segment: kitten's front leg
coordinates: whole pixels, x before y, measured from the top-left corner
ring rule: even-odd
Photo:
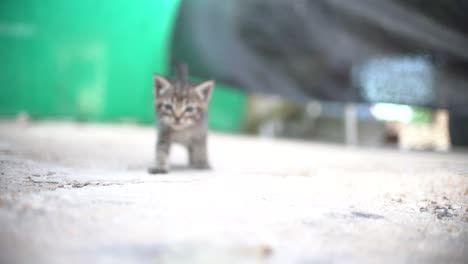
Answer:
[[[152,174],[163,174],[168,173],[169,167],[169,162],[170,142],[168,141],[162,140],[158,140],[157,144],[156,145],[156,166],[148,169],[148,172]]]
[[[189,150],[190,166],[197,169],[210,169],[210,166],[208,161],[207,148],[206,139],[204,139],[199,141],[195,141],[189,146]]]

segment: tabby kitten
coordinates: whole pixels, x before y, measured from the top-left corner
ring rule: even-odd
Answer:
[[[156,164],[148,170],[150,174],[167,173],[169,170],[169,159],[170,147],[172,143],[178,143],[187,147],[189,154],[189,162],[191,167],[199,169],[209,169],[210,167],[208,160],[207,149],[207,113],[211,95],[214,85],[214,81],[210,80],[197,84],[190,83],[187,79],[187,71],[184,66],[178,66],[177,75],[174,80],[168,80],[162,76],[154,75],[154,82],[155,110],[158,116],[158,134],[156,146]]]

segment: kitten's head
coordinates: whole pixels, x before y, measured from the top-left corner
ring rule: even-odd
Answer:
[[[171,81],[156,75],[154,79],[155,110],[160,121],[174,129],[179,130],[190,127],[204,121],[208,108],[209,103],[214,85],[214,81],[207,81],[193,85],[188,82],[179,80]]]

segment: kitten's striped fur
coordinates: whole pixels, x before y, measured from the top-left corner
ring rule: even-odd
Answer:
[[[155,75],[154,80],[155,111],[158,116],[158,134],[156,148],[156,162],[155,166],[149,169],[149,173],[167,173],[169,170],[169,159],[170,147],[172,143],[178,143],[187,147],[189,152],[190,166],[194,168],[202,169],[206,169],[210,168],[207,152],[207,114],[209,102],[214,85],[214,81],[209,80],[198,84],[193,84],[188,81],[188,74],[185,65],[178,65],[176,77],[174,80],[169,80],[161,76]]]

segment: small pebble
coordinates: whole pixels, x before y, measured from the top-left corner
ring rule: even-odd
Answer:
[[[458,210],[461,209],[461,206],[457,204],[451,204],[453,205],[449,205],[449,208],[454,210]]]
[[[437,216],[438,219],[441,219],[447,217],[447,218],[452,217],[453,217],[453,215],[449,213],[438,213]]]
[[[268,257],[272,255],[273,253],[273,249],[268,245],[260,245],[258,248],[258,252],[261,257]]]

